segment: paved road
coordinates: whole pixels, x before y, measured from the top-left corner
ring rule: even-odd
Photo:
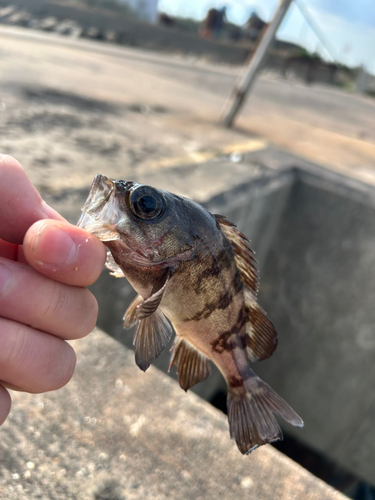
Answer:
[[[273,105],[281,111],[293,116],[300,118],[301,114],[305,115],[305,120],[316,126],[329,126],[333,130],[360,138],[375,141],[375,100],[367,97],[320,85],[306,85],[298,82],[284,81],[278,78],[266,77],[262,76],[257,82],[251,95],[247,107],[242,114],[248,114],[253,102],[266,102]],[[240,72],[240,68],[215,65],[192,59],[125,47],[120,47],[84,40],[74,40],[50,34],[16,28],[0,27],[0,36],[6,36],[35,42],[68,46],[68,47],[119,58],[133,67],[190,85],[198,89],[209,91],[225,99],[230,93]]]
[[[123,150],[132,148],[135,152],[131,160],[141,166],[168,159],[172,161],[183,158],[189,161],[205,150],[222,150],[223,146],[245,143],[255,137],[263,139],[322,164],[351,173],[375,183],[375,100],[321,86],[307,86],[294,81],[284,81],[267,74],[259,79],[233,130],[229,131],[217,126],[222,107],[234,84],[240,69],[207,63],[191,59],[84,40],[76,40],[19,28],[0,27],[0,89],[3,93],[3,106],[7,105],[7,116],[17,114],[16,124],[20,122],[20,114],[28,112],[36,105],[35,100],[25,102],[25,95],[30,96],[30,88],[41,88],[35,120],[47,111],[42,107],[57,104],[46,98],[52,90],[62,94],[109,103],[118,108],[158,109],[159,112],[134,115],[123,117],[122,121],[115,117],[111,120],[113,144],[102,149],[112,151],[111,163],[130,161],[115,153],[117,142],[127,136],[130,144],[123,144]],[[21,138],[16,132],[9,134],[9,122],[3,122],[2,145],[13,154],[25,156],[29,149],[25,144],[27,128],[23,125]],[[75,154],[76,144],[87,145],[88,137],[74,137],[73,142],[68,140],[82,126],[66,124],[65,134],[59,138],[61,149]],[[56,137],[47,139],[45,133],[37,137],[34,129],[34,143],[40,151],[48,149],[42,141],[56,142]],[[86,154],[95,154],[95,148],[86,147]],[[89,141],[97,141],[91,127]],[[137,149],[139,143],[144,148],[143,157]],[[95,166],[97,161],[93,155],[91,159]],[[122,137],[113,139],[117,134]]]

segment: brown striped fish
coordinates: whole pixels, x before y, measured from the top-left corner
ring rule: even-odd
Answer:
[[[237,230],[236,226],[220,215],[213,215],[200,205],[186,198],[131,181],[117,181],[98,174],[95,178],[88,198],[84,205],[78,225],[96,235],[108,248],[107,266],[115,277],[126,277],[138,294],[125,313],[124,320],[125,329],[136,325],[134,337],[135,361],[144,372],[169,342],[174,328],[176,334],[170,366],[176,365],[180,386],[186,391],[195,384],[207,378],[210,373],[210,360],[218,367],[227,382],[228,390],[227,403],[230,434],[243,454],[248,453],[259,446],[282,438],[282,432],[274,415],[281,417],[292,425],[302,427],[304,422],[285,401],[253,372],[249,363],[269,358],[277,346],[277,336],[273,325],[257,302],[258,280],[254,257],[247,238]]]

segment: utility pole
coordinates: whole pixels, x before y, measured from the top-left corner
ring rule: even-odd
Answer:
[[[229,128],[231,127],[236,116],[243,104],[247,94],[254,82],[258,71],[266,56],[269,48],[274,39],[276,33],[289,7],[293,0],[281,0],[273,19],[264,33],[255,51],[252,55],[245,73],[241,79],[236,84],[232,94],[225,106],[222,115],[222,121],[225,126]]]

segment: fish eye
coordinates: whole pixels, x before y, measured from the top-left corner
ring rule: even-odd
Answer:
[[[153,188],[146,186],[140,186],[131,192],[129,201],[131,210],[136,217],[146,220],[158,219],[164,212],[164,200],[161,194]]]

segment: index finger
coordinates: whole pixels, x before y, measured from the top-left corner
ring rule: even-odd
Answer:
[[[64,221],[63,217],[45,203],[37,191],[28,178],[24,170],[18,161],[11,157],[6,155],[0,155],[0,238],[14,244],[22,244],[23,239],[29,227],[35,222],[41,219],[54,219]]]

